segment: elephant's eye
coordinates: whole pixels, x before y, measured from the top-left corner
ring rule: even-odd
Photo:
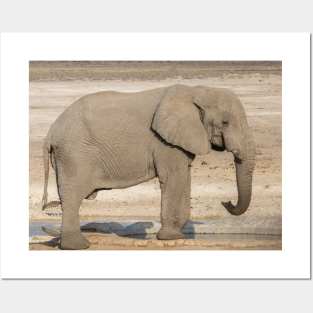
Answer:
[[[228,126],[229,124],[229,122],[228,121],[224,121],[222,122],[223,126]]]

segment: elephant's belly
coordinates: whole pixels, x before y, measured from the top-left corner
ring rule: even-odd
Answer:
[[[98,188],[113,188],[111,189],[125,188],[136,185],[151,179],[156,176],[152,155],[143,149],[141,153],[138,153],[141,147],[134,147],[134,149],[130,149],[127,153],[125,152],[115,153],[111,151],[110,155],[103,155],[100,162],[101,171],[97,172],[98,180]]]
[[[144,176],[138,177],[126,177],[122,179],[116,178],[109,178],[111,179],[106,178],[102,179],[99,183],[97,187],[97,189],[121,189],[131,187],[147,181],[155,177],[155,172],[150,172],[150,173]]]

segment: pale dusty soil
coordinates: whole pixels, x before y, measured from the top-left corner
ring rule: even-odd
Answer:
[[[282,246],[280,236],[251,236],[219,235],[212,235],[202,239],[183,239],[164,241],[155,239],[155,237],[147,239],[141,239],[122,237],[110,234],[84,234],[91,244],[88,250],[100,250],[105,248],[107,250],[185,250],[281,250]],[[51,237],[39,237],[37,238],[33,238],[32,242],[29,246],[30,250],[58,250],[59,239],[51,239]]]
[[[250,232],[256,220],[262,220],[268,227],[268,233],[281,234],[281,119],[282,115],[281,94],[281,80],[280,67],[276,65],[272,71],[238,71],[232,70],[230,74],[226,69],[211,77],[191,78],[174,78],[158,80],[78,80],[30,81],[30,193],[29,198],[30,220],[60,220],[60,209],[51,209],[44,213],[40,209],[43,185],[42,141],[47,132],[50,125],[63,110],[74,101],[85,94],[103,90],[136,91],[179,83],[190,85],[205,85],[213,87],[223,87],[230,88],[239,95],[246,110],[249,123],[252,127],[257,145],[257,157],[253,188],[253,198],[248,212],[242,217],[231,217],[221,205],[221,201],[231,200],[235,201],[237,197],[235,179],[235,173],[231,154],[224,152],[213,152],[207,156],[197,157],[193,164],[192,171],[192,219],[218,220],[223,226],[223,220],[229,231],[233,225],[240,225],[243,233]],[[158,219],[160,208],[160,193],[158,181],[154,179],[146,183],[122,190],[103,191],[99,193],[97,199],[92,201],[85,200],[81,208],[80,213],[83,220],[92,220],[117,217],[121,219]],[[54,175],[50,173],[49,190],[49,200],[57,200]],[[223,233],[223,228],[218,231]],[[249,226],[250,231],[245,230]]]

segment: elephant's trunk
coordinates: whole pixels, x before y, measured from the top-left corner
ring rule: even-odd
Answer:
[[[251,134],[247,134],[245,138],[245,152],[242,159],[235,158],[236,176],[237,181],[238,199],[237,204],[234,206],[231,202],[223,203],[226,209],[233,215],[240,215],[244,213],[248,208],[251,200],[252,190],[252,180],[253,172],[255,164],[255,147],[253,139]]]

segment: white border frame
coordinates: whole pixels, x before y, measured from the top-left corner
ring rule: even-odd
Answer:
[[[262,278],[310,278],[310,93],[310,35],[302,33],[285,34],[241,33],[234,34],[220,33],[187,33],[153,34],[135,33],[131,34],[67,33],[31,33],[25,34],[7,33],[1,35],[1,274],[3,278],[199,278]],[[28,60],[283,60],[283,187],[283,251],[277,251],[29,251],[28,246],[28,136],[29,131],[28,92]],[[293,149],[295,140],[303,142],[300,155]]]

